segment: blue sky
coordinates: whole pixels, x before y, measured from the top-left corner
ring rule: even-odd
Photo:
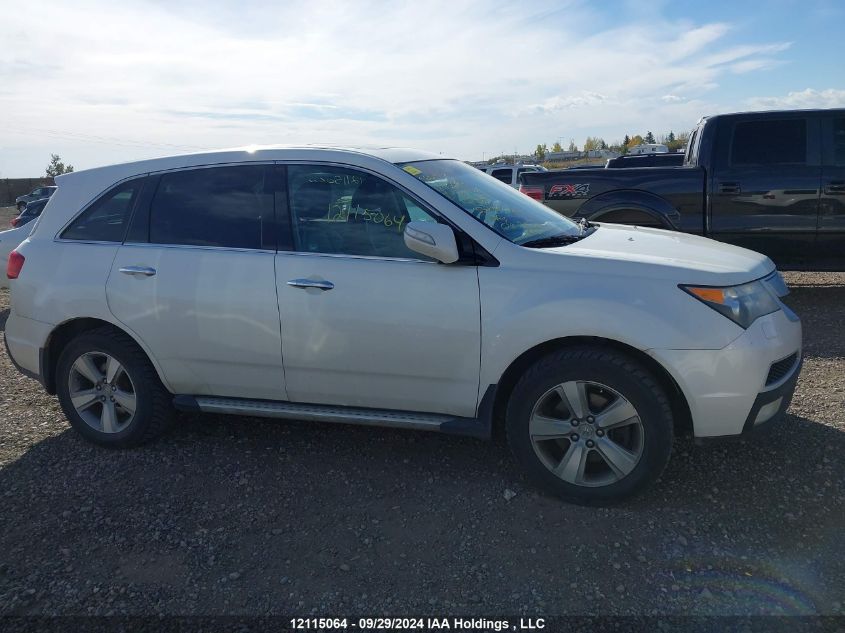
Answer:
[[[845,21],[845,1],[769,0],[764,3],[713,1],[531,1],[325,2],[120,1],[84,0],[72,3],[6,0],[0,35],[9,44],[0,49],[0,177],[39,176],[53,151],[78,168],[209,148],[282,143],[386,144],[416,147],[464,159],[478,159],[503,152],[530,152],[537,143],[583,142],[587,135],[599,135],[611,143],[627,134],[689,130],[703,114],[760,108],[845,107],[845,45],[840,30]]]

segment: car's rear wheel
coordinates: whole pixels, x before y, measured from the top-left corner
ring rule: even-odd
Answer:
[[[18,212],[22,212],[26,207],[27,206],[25,202],[18,202],[17,205]]]
[[[673,427],[671,409],[665,393],[651,373],[637,361],[615,350],[596,347],[580,347],[561,350],[541,359],[526,372],[515,387],[509,402],[506,416],[508,440],[515,457],[534,481],[547,490],[567,500],[584,504],[613,503],[634,495],[655,481],[664,469],[670,455]]]
[[[98,444],[114,447],[128,447],[138,445],[156,437],[166,428],[171,416],[170,396],[161,383],[148,358],[129,337],[111,328],[101,328],[83,334],[69,343],[61,353],[57,366],[57,394],[64,412],[73,427],[86,438]]]

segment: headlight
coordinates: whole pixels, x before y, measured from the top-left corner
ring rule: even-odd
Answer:
[[[736,286],[720,287],[680,286],[683,290],[746,329],[759,317],[779,310],[781,306],[777,300],[760,280]]]

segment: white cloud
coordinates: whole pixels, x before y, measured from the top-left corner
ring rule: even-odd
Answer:
[[[746,100],[745,104],[754,109],[790,109],[813,108],[838,108],[845,107],[845,90],[834,89],[819,90],[808,88],[801,91],[790,92],[783,96],[759,97]]]
[[[6,2],[0,37],[15,44],[0,48],[0,133],[7,148],[0,156],[0,169],[7,175],[37,174],[50,151],[58,151],[78,168],[193,148],[275,143],[384,143],[409,145],[469,158],[567,137],[632,132],[644,127],[684,129],[717,107],[701,99],[715,90],[722,76],[764,67],[789,45],[784,43],[724,45],[732,26],[724,23],[697,24],[666,20],[657,15],[616,28],[597,30],[597,4],[540,0],[529,4],[495,0],[466,3],[441,0],[420,3],[368,2],[271,2],[243,5],[211,1],[162,4],[84,0],[78,3],[47,3],[36,0]]]

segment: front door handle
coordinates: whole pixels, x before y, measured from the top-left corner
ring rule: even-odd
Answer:
[[[334,283],[327,281],[318,281],[307,279],[295,279],[287,281],[287,285],[298,288],[306,289],[309,288],[316,288],[320,290],[327,291],[334,288]]]
[[[119,268],[119,272],[130,275],[139,275],[148,277],[156,275],[156,269],[150,267],[140,266],[126,266]]]
[[[719,188],[719,192],[723,194],[737,194],[741,193],[741,188],[740,183],[736,182],[725,182],[720,184]]]
[[[827,195],[845,195],[845,181],[831,181],[825,187],[823,192]]]

